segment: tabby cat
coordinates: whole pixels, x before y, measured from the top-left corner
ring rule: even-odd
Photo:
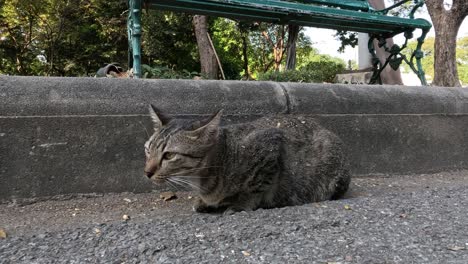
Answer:
[[[340,139],[334,134],[318,125],[312,118],[304,116],[287,116],[265,117],[252,122],[234,125],[220,126],[222,110],[205,120],[191,120],[170,118],[152,105],[150,105],[150,114],[154,124],[154,133],[145,144],[146,162],[145,173],[153,182],[190,186],[198,192],[199,197],[194,207],[197,212],[218,212],[223,211],[228,214],[238,211],[288,206],[339,198],[347,191],[350,180],[350,175],[347,169]]]

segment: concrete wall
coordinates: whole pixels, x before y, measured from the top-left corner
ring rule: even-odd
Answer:
[[[322,125],[337,133],[347,145],[353,175],[419,173],[468,168],[468,90],[443,88],[335,85],[224,81],[144,80],[116,79],[11,77],[0,76],[0,202],[18,198],[41,197],[62,194],[129,191],[138,192],[148,191],[154,188],[145,178],[142,172],[144,163],[143,144],[147,137],[146,130],[152,131],[146,107],[151,103],[168,112],[181,116],[200,116],[212,113],[221,108],[225,110],[224,123],[248,121],[264,115],[279,114],[306,114],[316,116]]]

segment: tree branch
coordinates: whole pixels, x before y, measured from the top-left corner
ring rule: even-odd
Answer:
[[[443,5],[443,1],[441,0],[427,0],[425,1],[426,5],[431,7],[431,9],[441,11],[441,10],[445,11],[445,9]]]
[[[453,0],[452,6],[451,10],[455,10],[461,14],[463,18],[467,16],[468,14],[468,1],[464,0]]]
[[[270,45],[273,47],[275,47],[275,45],[266,31],[262,31],[262,34]]]

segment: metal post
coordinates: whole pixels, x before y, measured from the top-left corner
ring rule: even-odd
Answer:
[[[135,78],[142,78],[141,63],[141,36],[142,32],[141,25],[141,4],[142,0],[129,0],[129,9],[130,7],[129,21],[130,29],[129,34],[131,38],[131,46],[133,58],[133,72]]]
[[[367,33],[358,33],[358,63],[359,69],[365,69],[370,68],[372,67],[371,56],[371,55],[368,48],[369,36]]]

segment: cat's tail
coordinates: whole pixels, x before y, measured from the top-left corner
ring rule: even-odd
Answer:
[[[336,186],[335,191],[331,198],[333,200],[339,199],[343,197],[343,196],[346,192],[348,190],[351,179],[351,177],[349,171],[346,169],[344,169],[342,173],[338,179],[336,183]]]

